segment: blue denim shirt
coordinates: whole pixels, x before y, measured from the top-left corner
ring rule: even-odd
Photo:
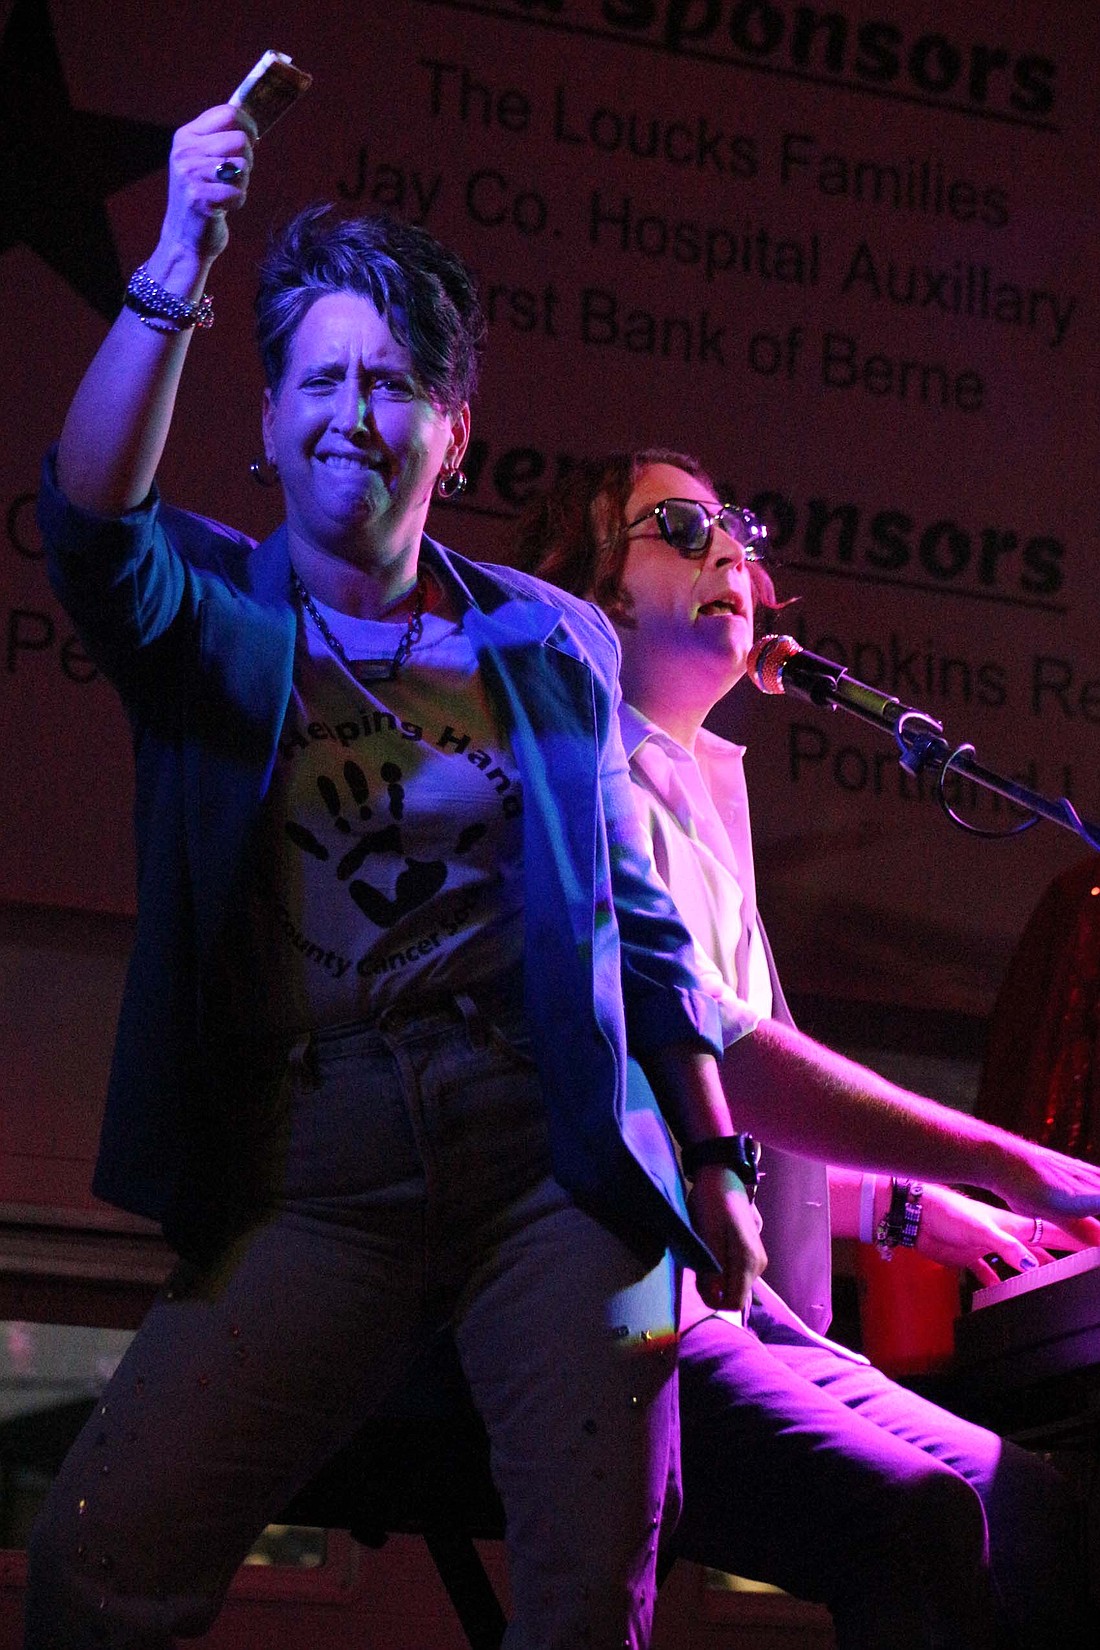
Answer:
[[[241,1069],[230,1071],[211,986],[211,961],[226,921],[245,848],[268,787],[291,684],[295,628],[285,527],[260,544],[215,522],[163,506],[156,495],[119,519],[79,511],[59,491],[49,456],[38,507],[52,584],[92,656],[120,691],[134,730],[139,923],[120,1019],[94,1188],[106,1200],[160,1221],[174,1242],[203,1220],[217,1166],[210,1161],[213,1109],[231,1103]],[[525,1004],[548,1112],[555,1174],[580,1203],[641,1241],[669,1246],[684,1263],[712,1270],[713,1261],[690,1227],[669,1133],[633,1056],[691,1039],[720,1052],[718,1012],[693,975],[688,934],[655,877],[635,815],[617,721],[619,654],[613,630],[599,610],[516,570],[472,563],[425,539],[426,562],[465,609],[464,624],[519,767],[524,796]]]

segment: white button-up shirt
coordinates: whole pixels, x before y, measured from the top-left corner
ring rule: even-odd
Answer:
[[[775,1001],[767,948],[758,922],[748,800],[743,766],[744,748],[701,729],[692,752],[625,702],[618,713],[632,780],[636,808],[650,840],[655,866],[695,941],[696,967],[701,982],[718,1003],[726,1048],[773,1014],[786,1018],[786,1008]],[[830,1259],[827,1171],[823,1164],[769,1148],[764,1159],[769,1168],[757,1207],[769,1208],[772,1224],[763,1235],[770,1252],[769,1271],[781,1294],[760,1279],[754,1293],[785,1331],[821,1343],[830,1317]],[[709,1314],[688,1273],[684,1277],[681,1330]],[[835,1347],[842,1356],[862,1362],[860,1355]],[[719,1315],[740,1322],[739,1312]]]
[[[620,726],[634,784],[636,807],[650,839],[655,865],[696,942],[698,972],[705,987],[718,1001],[726,1046],[753,1030],[772,1010],[772,991],[765,951],[757,928],[755,884],[747,792],[743,768],[744,748],[700,729],[694,754],[626,703],[620,709]]]

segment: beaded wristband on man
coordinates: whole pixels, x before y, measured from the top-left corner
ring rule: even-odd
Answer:
[[[894,1178],[891,1182],[891,1194],[889,1206],[878,1223],[875,1233],[875,1241],[882,1259],[891,1260],[893,1251],[898,1246],[909,1248],[916,1247],[922,1216],[923,1187],[919,1183]]]
[[[143,323],[155,331],[167,334],[175,334],[196,327],[203,329],[211,327],[214,319],[212,298],[207,294],[198,303],[191,303],[168,291],[150,276],[146,265],[142,265],[131,276],[124,295],[124,305],[133,311]]]

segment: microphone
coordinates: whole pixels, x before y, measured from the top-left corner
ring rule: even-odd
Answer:
[[[806,650],[790,635],[766,635],[753,644],[746,659],[746,674],[760,691],[770,694],[791,693],[824,709],[842,708],[895,737],[901,767],[916,776],[928,768],[939,774],[939,801],[950,820],[981,836],[1013,836],[1045,818],[1074,831],[1093,847],[1100,849],[1100,826],[1081,819],[1067,797],[1053,802],[1016,781],[1001,777],[973,761],[974,746],[967,743],[952,749],[943,736],[943,725],[928,715],[849,676],[844,666]],[[959,817],[944,794],[944,779],[951,769],[1029,812],[1030,817],[1005,832],[979,830]]]
[[[850,677],[843,666],[806,650],[790,635],[768,635],[759,639],[749,651],[746,667],[748,676],[760,691],[771,694],[791,693],[822,708],[843,708],[873,725],[895,733],[903,718],[914,717],[942,732],[941,725],[924,713],[907,706],[897,699]]]

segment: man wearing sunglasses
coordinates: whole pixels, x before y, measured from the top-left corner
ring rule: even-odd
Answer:
[[[1100,1171],[897,1088],[796,1031],[786,1007],[757,916],[742,750],[703,729],[704,718],[745,673],[756,605],[777,605],[763,559],[767,535],[750,514],[721,499],[694,459],[651,449],[579,465],[529,511],[519,532],[520,561],[553,582],[596,601],[612,620],[622,646],[620,720],[639,814],[648,830],[656,866],[697,943],[697,969],[720,1003],[725,1045],[721,1076],[738,1136],[689,1143],[682,1156],[686,1176],[736,1176],[759,1200],[769,1270],[755,1288],[749,1323],[706,1307],[687,1273],[681,1319],[680,1366],[684,1509],[674,1551],[829,1604],[840,1650],[1041,1650],[1092,1645],[1073,1510],[1063,1486],[1044,1462],[896,1386],[861,1358],[828,1341],[831,1197],[834,1230],[891,1248],[902,1243],[992,1283],[991,1252],[1019,1270],[1099,1240]],[[950,1182],[984,1186],[1011,1205],[999,1210],[946,1189]]]

